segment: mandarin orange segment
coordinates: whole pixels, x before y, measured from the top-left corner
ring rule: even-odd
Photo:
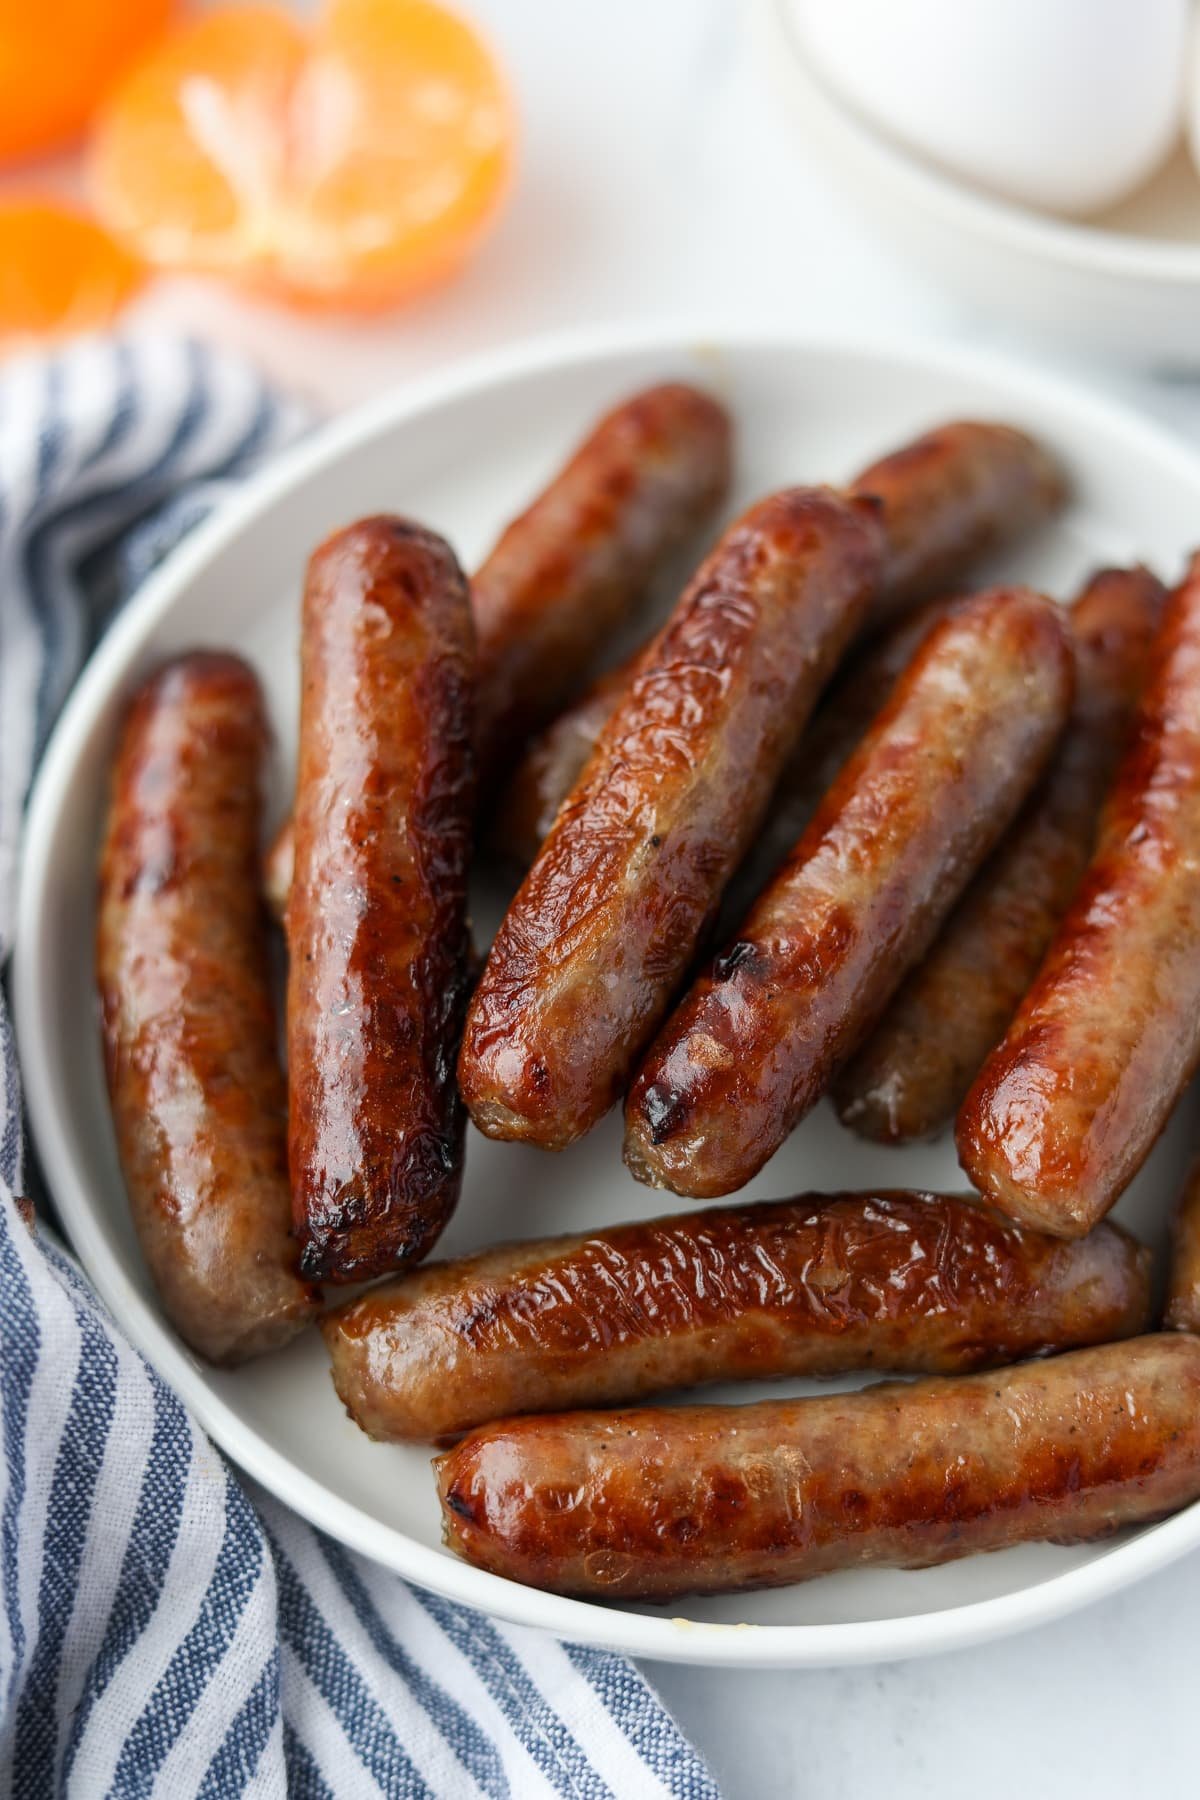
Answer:
[[[24,198],[0,202],[0,342],[7,351],[42,337],[100,328],[113,319],[138,286],[143,272],[136,260],[101,227],[75,211],[51,201]]]
[[[99,119],[93,143],[92,167],[98,205],[112,228],[137,246],[147,261],[164,265],[221,268],[259,254],[271,211],[278,203],[286,157],[286,128],[290,101],[309,52],[304,33],[297,21],[275,7],[247,5],[211,13],[173,33],[129,78]]]
[[[217,11],[176,32],[121,88],[99,122],[92,159],[93,186],[103,217],[146,261],[225,274],[304,304],[371,309],[392,304],[448,275],[461,262],[498,206],[510,163],[511,119],[502,79],[488,52],[468,26],[429,0],[333,0],[309,32],[285,13],[259,4]]]
[[[56,148],[80,134],[102,97],[167,23],[172,0],[0,0],[0,159],[8,160]]]

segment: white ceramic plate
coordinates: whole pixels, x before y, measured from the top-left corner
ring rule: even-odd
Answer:
[[[1200,365],[1200,181],[1183,147],[1148,183],[1111,210],[1080,223],[1007,202],[951,174],[894,139],[834,93],[812,65],[796,0],[757,0],[761,57],[803,140],[906,257],[927,267],[941,284],[991,313],[1076,349],[1087,347],[1153,366]]]
[[[510,1619],[644,1656],[735,1665],[812,1665],[891,1658],[967,1643],[1060,1614],[1157,1568],[1200,1540],[1200,1505],[1154,1528],[1093,1548],[1028,1547],[921,1573],[860,1571],[766,1594],[679,1603],[676,1611],[564,1601],[471,1569],[443,1550],[427,1451],[370,1444],[339,1408],[316,1333],[281,1355],[230,1373],[201,1365],[164,1325],[132,1235],[106,1104],[92,987],[94,860],[116,717],[133,681],[160,656],[196,644],[236,646],[255,663],[265,680],[281,743],[280,805],[294,744],[298,595],[306,553],[326,531],[372,509],[406,510],[449,534],[469,568],[596,414],[637,385],[675,373],[712,384],[730,402],[741,432],[736,504],[789,481],[845,477],[878,453],[943,417],[971,414],[1012,419],[1044,436],[1070,467],[1077,498],[1069,514],[1008,566],[1064,594],[1099,560],[1144,558],[1170,577],[1200,533],[1200,459],[1121,410],[1007,365],[942,355],[716,333],[674,332],[507,354],[385,399],[333,425],[283,460],[180,548],[110,631],[75,690],[44,761],[27,828],[15,963],[16,1024],[36,1145],[74,1247],[119,1321],[228,1453],[257,1479],[325,1530],[420,1584]],[[559,1158],[471,1137],[464,1197],[441,1248],[460,1252],[501,1238],[580,1229],[667,1209],[623,1172],[617,1118]],[[861,1145],[820,1108],[747,1192],[754,1197],[865,1184],[962,1186],[949,1143],[900,1153]],[[1190,1121],[1178,1120],[1118,1213],[1157,1240]],[[723,1398],[756,1398],[767,1389],[717,1390]]]

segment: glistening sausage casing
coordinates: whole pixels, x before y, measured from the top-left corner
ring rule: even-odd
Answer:
[[[867,1138],[891,1142],[931,1135],[951,1121],[987,1056],[1003,1036],[1073,896],[1091,854],[1100,812],[1144,682],[1150,645],[1167,596],[1147,569],[1104,570],[1090,581],[1070,612],[1077,682],[1071,720],[1046,777],[947,920],[927,956],[908,976],[878,1026],[836,1082],[835,1096],[842,1121]]]
[[[466,583],[450,548],[433,533],[396,517],[362,519],[329,538],[311,558],[304,597],[300,744],[296,802],[296,865],[287,911],[290,1162],[296,1220],[306,1272],[333,1281],[356,1280],[391,1270],[427,1251],[454,1208],[461,1179],[464,1116],[454,1085],[454,1067],[467,981],[466,883],[474,798],[472,625]]]
[[[1065,1347],[1128,1336],[1146,1328],[1149,1312],[1149,1251],[1107,1225],[1077,1244],[1024,1232],[972,1199],[901,1192],[825,1195],[705,1210],[554,1239],[500,1246],[456,1262],[429,1263],[401,1280],[375,1288],[322,1320],[337,1392],[362,1429],[382,1440],[443,1439],[507,1414],[634,1402],[659,1391],[718,1381],[830,1375],[866,1368],[922,1373],[965,1371]]]
[[[250,667],[232,655],[197,651],[165,665],[139,689],[125,720],[115,764],[99,885],[97,961],[108,1082],[118,1143],[138,1238],[168,1316],[188,1345],[215,1362],[235,1362],[281,1344],[315,1314],[317,1297],[297,1273],[286,1164],[286,1098],[270,990],[267,933],[258,875],[262,776],[269,738],[261,690]]]
[[[1014,1218],[1064,1236],[1083,1235],[1112,1206],[1143,1162],[1200,1059],[1200,557],[1167,603],[1129,743],[1102,814],[1095,857],[1003,1041],[989,1056],[961,1108],[955,1130],[960,1158],[972,1182]]]
[[[852,1566],[922,1568],[1028,1541],[1085,1542],[1161,1517],[1200,1497],[1200,1339],[1161,1333],[988,1373],[877,1385],[855,1393],[734,1406],[697,1406],[518,1418],[481,1428],[434,1462],[447,1545],[482,1569],[534,1586],[587,1597],[652,1599],[783,1585]]]
[[[727,411],[704,391],[678,381],[646,389],[608,412],[532,506],[508,526],[472,580],[480,669],[479,716],[481,770],[490,770],[567,699],[644,592],[657,566],[707,519],[728,490],[733,431]]]

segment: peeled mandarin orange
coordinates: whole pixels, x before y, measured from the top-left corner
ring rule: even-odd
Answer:
[[[28,340],[102,327],[110,322],[134,291],[142,276],[137,261],[98,224],[55,201],[25,198],[0,201],[0,340],[8,350]]]
[[[391,305],[444,278],[461,263],[498,207],[511,161],[511,114],[500,72],[471,28],[429,0],[333,0],[310,30],[281,10],[255,4],[217,10],[172,34],[117,91],[99,121],[90,168],[97,206],[114,231],[150,263],[224,274],[299,304],[369,310]]]
[[[101,98],[166,24],[172,0],[0,0],[0,159],[8,160],[56,148],[80,134]]]

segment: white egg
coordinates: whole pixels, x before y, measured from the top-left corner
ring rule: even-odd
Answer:
[[[1181,131],[1189,17],[1189,0],[790,0],[817,72],[865,117],[949,169],[1017,202],[1081,215],[1111,205],[1142,183],[1166,156]]]

